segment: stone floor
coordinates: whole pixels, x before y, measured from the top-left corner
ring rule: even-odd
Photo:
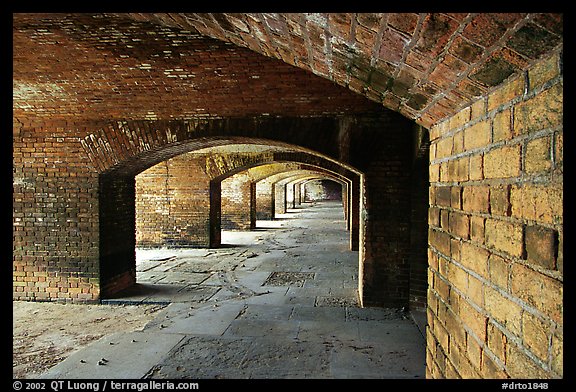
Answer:
[[[360,378],[425,378],[425,341],[422,330],[423,316],[407,313],[402,309],[358,308],[358,252],[348,251],[348,239],[341,204],[332,202],[304,204],[273,221],[258,221],[258,230],[247,232],[222,232],[223,247],[218,249],[137,249],[137,285],[106,303],[166,303],[166,308],[140,331],[110,335],[73,354],[40,377],[45,378],[171,379]]]

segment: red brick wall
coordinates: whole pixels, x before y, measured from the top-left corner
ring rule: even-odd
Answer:
[[[91,170],[90,163],[78,141],[78,134],[74,127],[64,123],[45,123],[40,127],[29,127],[15,124],[13,138],[13,298],[20,300],[54,300],[95,301],[100,295],[98,216],[98,175]]]
[[[222,181],[221,186],[222,191],[221,196],[222,203],[221,206],[221,228],[227,230],[249,230],[254,228],[256,222],[252,218],[254,214],[252,210],[256,207],[252,203],[252,190],[253,192],[252,180],[248,172],[241,172]]]
[[[136,176],[137,201],[136,212],[137,242],[139,246],[182,246],[203,247],[209,245],[210,209],[210,178],[205,171],[205,159],[199,159],[191,155],[185,154],[156,165]]]

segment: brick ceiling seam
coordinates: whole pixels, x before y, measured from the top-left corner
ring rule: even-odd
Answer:
[[[467,69],[460,73],[462,74],[456,78],[446,90],[431,101],[420,113],[424,113],[440,100],[445,99],[447,95],[451,93],[462,80],[469,77],[473,72],[475,70],[480,69],[482,65],[486,63],[490,58],[494,52],[503,47],[505,43],[513,33],[526,23],[526,19],[520,19],[513,28],[509,29],[504,33],[499,40],[490,47],[484,49],[484,53],[478,61],[474,64],[469,65]],[[471,14],[465,21],[469,22],[475,14]],[[445,119],[441,119],[437,122],[441,122]],[[491,89],[486,92],[489,94]],[[461,26],[463,30],[465,26]]]

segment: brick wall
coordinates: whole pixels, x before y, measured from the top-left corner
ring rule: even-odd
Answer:
[[[158,164],[136,176],[136,222],[137,242],[138,246],[180,246],[203,247],[209,246],[210,230],[210,177],[206,174],[205,159],[198,158],[193,155],[184,154]]]
[[[427,357],[427,376],[433,378],[451,377],[476,378],[547,378],[563,376],[563,129],[563,83],[560,54],[541,61],[528,70],[430,130],[430,180]]]
[[[255,228],[255,203],[253,203],[253,193],[255,189],[249,172],[245,171],[229,177],[221,182],[221,228],[227,230],[249,230]]]
[[[75,128],[63,122],[46,122],[42,126],[34,127],[15,124],[13,136],[13,298],[18,300],[91,302],[98,299],[100,292],[98,226],[98,175],[90,170],[90,162],[83,152]]]
[[[360,249],[361,268],[360,275],[362,280],[361,295],[364,306],[409,307],[410,273],[409,259],[410,251],[410,220],[411,214],[410,187],[413,155],[411,149],[413,123],[398,115],[391,115],[385,117],[359,122],[355,125],[355,133],[351,139],[351,150],[350,155],[352,163],[365,171],[361,200],[363,211],[361,215]],[[379,137],[386,128],[386,138]]]
[[[330,180],[312,180],[314,181],[307,182],[304,187],[304,200],[307,201],[338,200],[342,200],[342,189],[341,185]]]

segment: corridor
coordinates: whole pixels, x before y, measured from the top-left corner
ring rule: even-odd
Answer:
[[[348,238],[341,202],[302,203],[298,209],[290,209],[273,221],[258,221],[255,231],[222,231],[222,247],[217,249],[137,249],[137,284],[113,299],[102,301],[108,304],[167,304],[163,311],[140,331],[110,335],[73,354],[41,376],[41,378],[155,378],[159,379],[304,378],[425,378],[425,343],[421,318],[399,309],[359,308],[357,295],[358,277],[358,252],[349,251]]]

